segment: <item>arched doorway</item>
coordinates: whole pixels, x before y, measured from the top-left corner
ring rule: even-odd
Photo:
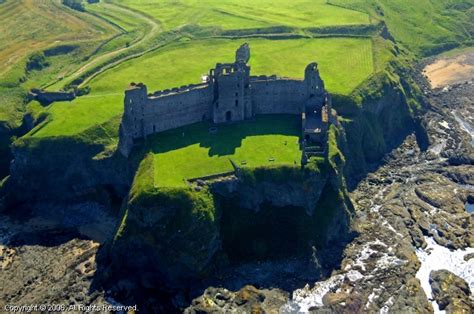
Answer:
[[[232,113],[231,111],[227,111],[226,114],[226,120],[227,122],[232,121]]]

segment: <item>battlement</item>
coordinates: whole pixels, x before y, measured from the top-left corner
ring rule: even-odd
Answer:
[[[151,99],[155,99],[160,97],[167,96],[176,95],[182,93],[187,92],[198,89],[206,88],[210,87],[208,83],[200,83],[198,84],[193,84],[185,85],[178,87],[156,91],[152,93],[148,94],[148,98]]]
[[[305,80],[303,79],[298,78],[284,77],[278,76],[275,74],[271,75],[264,75],[254,76],[250,76],[250,82],[264,82],[283,81],[291,81],[302,82]]]
[[[270,75],[250,76],[250,67],[247,63],[250,58],[250,49],[248,44],[243,44],[236,52],[234,63],[218,63],[209,72],[202,83],[185,85],[178,87],[148,93],[146,85],[142,83],[131,83],[125,91],[124,110],[120,127],[119,149],[125,156],[129,154],[136,140],[147,137],[152,134],[203,121],[210,121],[216,124],[246,120],[262,114],[293,114],[302,116],[302,133],[305,143],[304,147],[310,147],[319,145],[325,140],[329,122],[332,123],[330,98],[325,90],[323,81],[320,77],[317,63],[310,63],[304,70],[304,79],[300,79]]]

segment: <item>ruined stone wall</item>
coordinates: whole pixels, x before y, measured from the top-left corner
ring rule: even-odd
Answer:
[[[301,114],[304,110],[305,103],[308,96],[305,82],[302,80],[268,77],[259,76],[251,78],[251,99],[255,115],[256,114]]]
[[[29,98],[34,99],[45,105],[51,104],[51,103],[59,101],[70,101],[74,100],[76,96],[74,92],[61,92],[63,91],[56,92],[52,92],[35,89],[29,92]]]
[[[325,100],[326,92],[316,63],[309,64],[305,69],[304,80],[299,79],[281,78],[274,75],[270,76],[250,76],[250,69],[243,59],[249,57],[248,47],[244,45],[237,53],[237,62],[225,64],[217,63],[215,69],[211,69],[206,83],[189,85],[148,94],[146,85],[132,83],[125,93],[124,106],[124,113],[120,129],[119,149],[126,157],[134,145],[134,140],[156,133],[198,122],[211,120],[215,123],[219,123],[245,120],[259,114],[306,114],[307,118],[320,112]]]
[[[213,95],[211,88],[206,84],[194,86],[188,89],[182,87],[179,91],[159,92],[147,98],[143,108],[143,131],[145,136],[155,133],[210,119]]]

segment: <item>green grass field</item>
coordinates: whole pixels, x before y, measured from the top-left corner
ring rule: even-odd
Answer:
[[[19,0],[5,2],[0,7],[0,50],[0,123],[8,125],[13,129],[19,127],[25,110],[24,99],[29,88],[41,86],[55,80],[77,66],[88,55],[103,41],[117,33],[116,29],[105,21],[86,13],[78,12],[61,5],[59,1],[47,1]],[[49,66],[41,71],[33,71],[26,73],[25,68],[26,58],[35,52],[42,51],[60,45],[73,45],[78,48],[67,54],[48,57]]]
[[[60,136],[68,136],[77,134],[89,128],[106,122],[115,116],[119,115],[123,109],[123,95],[88,95],[78,98],[72,102],[58,102],[48,107],[45,111],[51,114],[51,121],[32,135],[37,137]]]
[[[369,24],[369,15],[364,13],[328,5],[325,0],[245,0],[228,1],[212,0],[176,0],[154,1],[126,0],[119,0],[119,3],[123,4],[152,16],[161,22],[165,29],[172,29],[190,24],[194,24],[202,26],[212,26],[224,29],[239,29],[258,28],[283,25],[298,27],[308,27],[338,25]]]
[[[211,134],[209,131],[210,123],[200,123],[160,133],[149,138],[146,147],[154,153],[155,185],[171,187],[178,186],[184,186],[184,180],[234,170],[229,160],[232,159],[238,166],[251,167],[280,164],[299,164],[301,159],[301,152],[299,148],[299,136],[301,132],[301,120],[299,116],[291,115],[269,115],[265,116],[257,116],[256,121],[247,121],[235,124],[219,126],[217,133]]]
[[[150,91],[199,82],[201,74],[205,74],[218,62],[233,62],[235,48],[245,42],[249,42],[251,49],[250,67],[253,75],[267,74],[303,78],[305,66],[309,63],[316,60],[319,64],[322,75],[330,91],[340,93],[348,93],[365,79],[373,70],[372,47],[369,39],[340,38],[324,38],[319,39],[271,40],[266,39],[214,40],[193,41],[171,45],[152,54],[123,64],[119,67],[108,71],[90,83],[94,93],[108,93],[112,91],[122,92],[125,87],[132,81],[145,83]]]
[[[407,51],[425,55],[472,40],[473,0],[456,1],[452,0],[220,0],[113,0],[85,5],[89,13],[77,12],[61,5],[60,0],[50,1],[20,0],[6,2],[0,5],[0,40],[3,44],[0,48],[0,123],[5,123],[12,129],[18,128],[27,109],[23,102],[28,88],[46,86],[52,90],[58,90],[79,77],[93,89],[89,95],[78,98],[72,102],[57,102],[43,109],[50,114],[48,122],[29,133],[33,137],[77,136],[86,137],[98,130],[107,122],[107,136],[116,138],[120,115],[123,109],[123,92],[130,82],[144,82],[151,91],[199,82],[201,76],[218,62],[233,61],[235,49],[245,41],[250,42],[252,75],[266,74],[302,78],[305,66],[310,62],[317,61],[329,92],[348,95],[375,71],[384,71],[389,63],[396,55],[393,43],[374,34],[372,38],[360,37],[349,27],[343,27],[344,37],[269,39],[258,37],[234,39],[216,36],[244,34],[255,35],[262,29],[273,27],[270,32],[288,32],[283,26],[291,27],[291,35],[315,35],[304,28],[314,27],[364,25],[384,20],[396,41],[404,58]],[[178,175],[156,175],[167,185],[181,184],[183,176],[197,176],[230,169],[229,156],[240,162],[244,157],[250,166],[264,164],[285,138],[297,136],[286,129],[287,124],[280,121],[279,134],[248,134],[235,124],[209,139],[206,125],[191,126],[197,135],[183,138],[182,142],[192,140],[175,151],[156,152],[157,172],[175,171]],[[52,47],[72,43],[78,47],[73,52],[48,57],[49,67],[36,71],[25,72],[25,63],[30,54]],[[217,148],[225,146],[219,135],[236,132],[240,145],[226,143],[235,149],[229,153],[213,153]],[[285,147],[275,161],[293,162],[296,148]],[[242,124],[254,133],[260,128],[264,131],[269,123],[262,121],[254,125]],[[251,153],[260,147],[259,143],[265,143],[269,150]],[[194,155],[195,163],[189,163],[188,155]],[[42,108],[34,103],[35,110],[36,115]],[[182,171],[173,166],[173,161],[179,166]],[[89,142],[98,140],[92,135]],[[221,30],[233,30],[225,33]]]
[[[126,62],[115,68],[106,72],[91,81],[92,94],[81,97],[72,102],[60,102],[52,104],[47,110],[54,115],[50,123],[37,132],[34,136],[72,135],[121,113],[123,108],[123,91],[131,81],[146,83],[150,91],[199,82],[201,75],[205,73],[218,62],[233,61],[234,51],[245,40],[201,40],[170,45],[152,54]],[[303,78],[305,65],[313,61],[317,61],[328,89],[332,92],[347,94],[366,79],[373,71],[372,47],[371,40],[351,38],[323,38],[319,39],[275,40],[259,39],[248,40],[252,55],[250,63],[253,74],[276,74],[283,76]]]
[[[114,33],[113,27],[107,23],[90,15],[71,10],[59,5],[56,1],[41,1],[24,0],[20,1],[8,1],[0,7],[0,41],[2,44],[0,47],[0,77],[19,61],[33,51],[37,51],[54,44],[62,42],[78,42],[88,40],[99,40],[104,39]]]
[[[471,0],[462,1],[444,0],[418,0],[414,1],[402,0],[329,0],[330,3],[367,12],[379,19],[385,20],[394,38],[412,51],[421,55],[430,55],[439,51],[445,50],[455,43],[459,44],[465,41],[470,41],[472,45],[472,31],[474,24],[472,17],[474,13],[474,2]]]

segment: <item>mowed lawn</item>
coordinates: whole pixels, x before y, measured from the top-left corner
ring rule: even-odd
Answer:
[[[115,116],[119,115],[123,109],[123,94],[113,94],[111,95],[88,95],[80,97],[71,102],[57,102],[49,106],[46,111],[51,114],[51,121],[43,127],[34,132],[32,136],[38,137],[61,136],[67,136],[74,135],[89,128],[99,124],[105,123]]]
[[[148,86],[149,92],[167,88],[200,82],[201,75],[205,74],[218,62],[232,62],[237,47],[246,41],[242,40],[219,40],[199,40],[172,44],[151,54],[124,63],[117,67],[103,73],[91,81],[92,94],[77,99],[72,102],[60,102],[52,104],[47,110],[53,114],[53,120],[33,136],[69,135],[78,133],[95,124],[104,122],[122,112],[123,108],[123,92],[130,82],[143,82]],[[314,61],[318,62],[321,74],[330,92],[348,94],[373,72],[372,43],[370,39],[345,38],[321,38],[313,39],[276,40],[260,39],[250,39],[251,57],[250,62],[252,75],[269,74],[299,78],[303,78],[306,65]]]
[[[299,136],[301,132],[301,117],[294,115],[266,115],[256,117],[255,121],[248,121],[227,125],[218,125],[216,134],[209,132],[210,123],[200,123],[160,133],[148,139],[147,146],[154,154],[155,185],[172,187],[185,185],[184,180],[233,170],[230,160],[243,167],[251,167],[278,164],[299,164],[301,160],[301,152],[299,146]]]
[[[119,0],[119,3],[152,16],[160,22],[166,30],[172,29],[188,25],[212,26],[224,29],[242,29],[278,26],[309,27],[340,25],[365,24],[369,23],[369,15],[364,13],[326,4],[326,0],[236,0],[232,1],[212,0],[153,0],[149,1],[135,0]]]

